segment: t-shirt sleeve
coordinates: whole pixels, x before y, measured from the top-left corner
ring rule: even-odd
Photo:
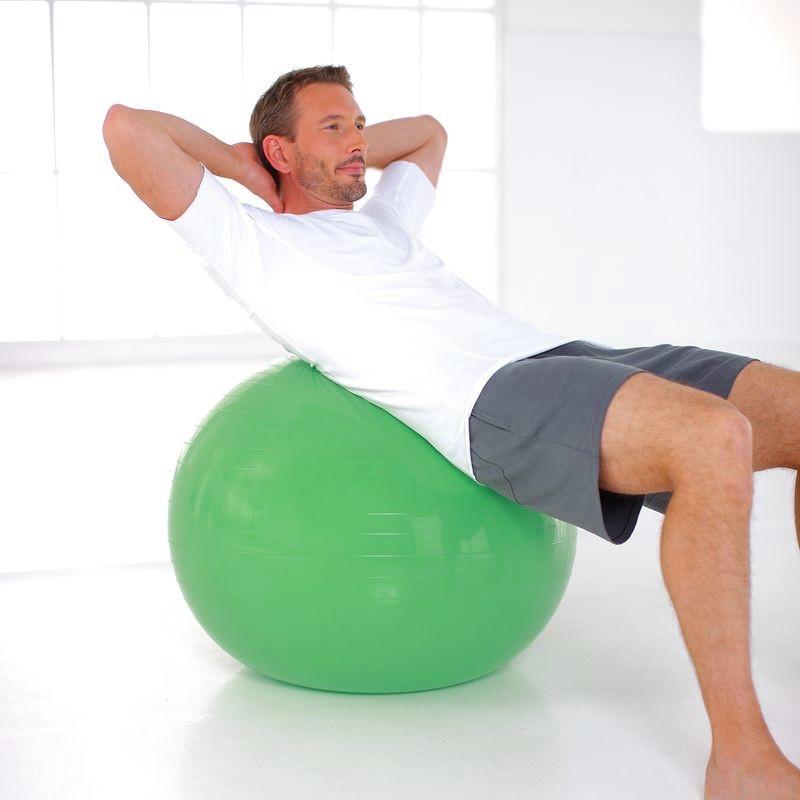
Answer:
[[[423,222],[433,206],[436,193],[435,188],[424,172],[416,163],[403,160],[396,160],[385,166],[369,200],[376,200],[389,206],[394,210],[404,224],[415,233],[419,233]]]
[[[240,300],[233,290],[247,281],[247,276],[264,268],[258,227],[252,215],[260,210],[236,198],[206,166],[202,165],[204,170],[202,179],[195,197],[183,214],[174,220],[167,220],[168,224],[187,242],[191,249],[200,255],[207,271],[228,295]]]

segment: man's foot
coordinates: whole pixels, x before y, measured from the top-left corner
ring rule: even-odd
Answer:
[[[786,758],[777,746],[769,746],[746,757],[721,759],[713,752],[709,760],[706,773],[705,800],[800,800],[800,770]]]

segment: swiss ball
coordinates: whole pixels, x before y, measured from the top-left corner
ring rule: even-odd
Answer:
[[[324,690],[361,693],[411,692],[459,684],[499,670],[531,643],[551,619],[565,591],[574,562],[577,528],[511,501],[460,471],[423,437],[387,411],[339,385],[303,360],[290,356],[277,359],[233,389],[202,419],[178,459],[170,491],[168,521],[170,554],[179,587],[193,615],[211,639],[239,662],[275,680]]]

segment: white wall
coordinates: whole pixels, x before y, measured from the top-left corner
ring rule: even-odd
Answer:
[[[606,341],[620,347],[668,342],[731,350],[800,370],[800,326],[797,313],[800,283],[800,134],[709,133],[701,129],[701,66],[700,3],[689,0],[506,0],[504,13],[501,180],[502,305],[542,328]]]

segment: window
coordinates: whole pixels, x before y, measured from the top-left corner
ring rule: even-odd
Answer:
[[[430,112],[444,123],[450,137],[435,204],[422,235],[455,273],[494,301],[497,295],[498,38],[494,0],[318,0],[271,2],[131,2],[127,0],[8,0],[0,4],[0,71],[13,79],[0,82],[4,123],[0,128],[0,207],[5,230],[0,242],[0,343],[39,343],[39,349],[101,342],[107,358],[121,357],[135,344],[164,345],[163,338],[264,334],[234,301],[221,292],[180,238],[148,209],[114,171],[102,138],[102,122],[109,106],[116,103],[177,114],[230,144],[249,140],[248,117],[258,97],[282,72],[302,66],[330,63],[347,65],[356,97],[370,122]],[[250,204],[267,205],[234,181],[222,179],[231,192]],[[369,169],[366,184],[373,188],[380,172]]]

